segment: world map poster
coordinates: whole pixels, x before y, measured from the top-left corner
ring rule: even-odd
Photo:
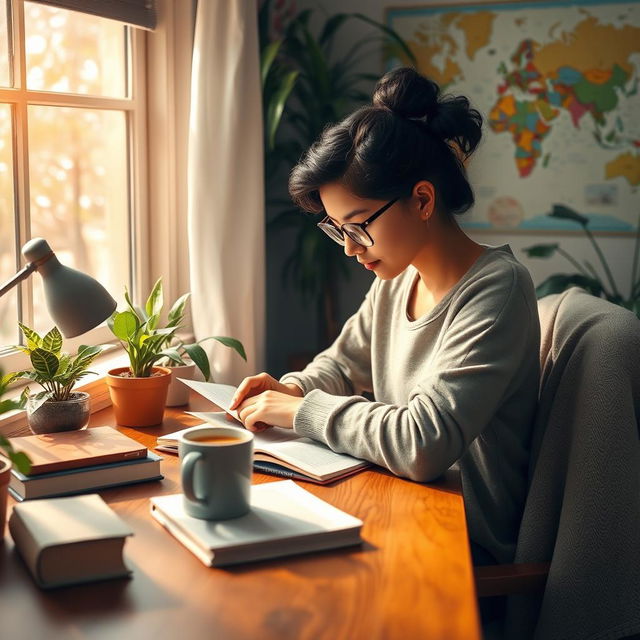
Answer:
[[[401,35],[415,55],[419,71],[437,81],[445,94],[465,94],[485,118],[483,141],[467,167],[476,197],[476,205],[463,217],[465,227],[494,230],[549,232],[560,230],[579,230],[577,223],[547,216],[554,204],[563,204],[588,217],[590,230],[604,232],[634,232],[640,211],[640,2],[571,1],[399,7],[386,9],[386,24]],[[390,57],[388,65],[407,64],[406,58]]]

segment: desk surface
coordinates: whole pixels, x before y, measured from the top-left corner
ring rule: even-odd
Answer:
[[[42,592],[32,582],[15,551],[8,530],[0,550],[0,626],[18,638],[185,638],[214,637],[222,640],[387,639],[480,639],[480,634],[462,497],[455,475],[428,486],[407,481],[376,468],[324,487],[300,482],[304,488],[364,521],[362,547],[334,550],[217,569],[209,569],[150,517],[148,497],[179,492],[178,458],[164,453],[163,480],[102,491],[101,496],[136,532],[125,544],[125,557],[134,577]],[[199,423],[180,409],[167,409],[162,426],[137,430],[121,427],[121,431],[152,448],[158,435]],[[93,415],[91,426],[115,423],[110,407]],[[200,397],[192,397],[191,410],[212,410],[212,405]],[[254,473],[254,483],[276,481],[275,477]]]

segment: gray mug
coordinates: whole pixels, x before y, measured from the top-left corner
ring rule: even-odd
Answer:
[[[181,481],[184,495],[183,502],[185,512],[192,517],[208,520],[223,520],[239,517],[249,512],[253,453],[253,434],[245,429],[229,426],[203,426],[188,429],[179,439],[179,455],[181,463]]]

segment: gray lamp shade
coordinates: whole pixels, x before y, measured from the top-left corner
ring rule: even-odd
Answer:
[[[70,338],[80,335],[97,326],[109,317],[116,308],[117,303],[102,285],[93,278],[79,271],[62,265],[43,238],[34,238],[23,246],[22,253],[29,263],[34,263],[43,280],[45,298],[50,316],[65,338]]]

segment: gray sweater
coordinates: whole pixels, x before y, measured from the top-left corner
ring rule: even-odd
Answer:
[[[409,294],[418,274],[412,266],[392,281],[375,280],[359,310],[345,324],[334,344],[315,358],[302,372],[286,374],[280,381],[300,385],[305,395],[293,422],[296,433],[321,441],[335,451],[347,453],[387,468],[395,474],[421,482],[433,480],[458,461],[462,481],[470,538],[492,554],[498,562],[512,562],[526,491],[531,428],[538,396],[540,332],[534,288],[528,272],[515,258],[508,246],[488,247],[469,270],[429,313],[412,322],[407,315]],[[374,402],[359,395],[365,391],[373,392]]]

